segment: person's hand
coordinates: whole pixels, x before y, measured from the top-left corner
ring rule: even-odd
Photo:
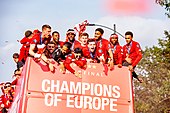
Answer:
[[[92,63],[94,61],[91,59],[87,59],[86,58],[87,62]]]
[[[60,63],[60,72],[64,74],[65,74],[66,70],[63,63]]]
[[[130,65],[132,63],[132,59],[128,57],[126,57],[125,59]]]
[[[128,67],[130,71],[133,71],[133,67],[134,66],[130,65]]]
[[[48,65],[51,72],[55,71],[54,70],[54,64],[50,63]]]
[[[114,64],[112,60],[109,64],[110,66],[110,70],[113,70],[114,68]]]
[[[41,56],[41,54],[35,53],[34,58],[40,58]]]
[[[103,54],[98,58],[100,61],[101,62],[105,62],[104,54]]]
[[[121,68],[122,68],[122,64],[118,64],[118,67]]]
[[[76,72],[74,73],[76,77],[81,78],[82,78],[81,74],[78,72]]]

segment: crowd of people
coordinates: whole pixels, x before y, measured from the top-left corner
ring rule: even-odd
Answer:
[[[111,34],[109,40],[103,38],[104,30],[100,28],[95,29],[94,38],[89,38],[89,34],[83,31],[79,32],[77,40],[76,37],[76,29],[68,29],[66,33],[66,37],[65,41],[60,41],[60,33],[56,31],[51,32],[51,28],[50,25],[42,25],[42,31],[36,30],[32,31],[30,30],[26,30],[24,38],[20,42],[22,46],[19,53],[13,53],[13,59],[17,66],[13,76],[15,78],[13,82],[0,83],[0,87],[3,93],[0,97],[0,113],[6,113],[10,107],[13,101],[15,92],[15,85],[17,85],[18,80],[21,75],[22,69],[26,61],[27,57],[32,57],[38,63],[41,59],[46,63],[49,68],[49,71],[54,72],[54,65],[52,61],[53,59],[58,63],[58,67],[63,74],[68,70],[76,76],[76,77],[81,78],[81,73],[80,73],[72,68],[71,63],[75,63],[79,67],[85,70],[87,66],[87,62],[94,63],[101,63],[104,67],[104,72],[107,77],[109,71],[114,70],[114,66],[118,66],[118,68],[122,68],[122,66],[127,66],[132,73],[133,78],[135,78],[142,83],[143,81],[135,72],[134,70],[136,66],[142,58],[142,54],[141,49],[139,43],[133,40],[133,34],[130,30],[125,33],[125,39],[126,43],[123,47],[119,44],[118,35],[115,33]]]

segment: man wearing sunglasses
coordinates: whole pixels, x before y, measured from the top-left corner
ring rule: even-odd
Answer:
[[[63,73],[65,73],[65,69],[63,63],[63,62],[66,58],[67,55],[71,53],[70,47],[71,49],[71,43],[67,42],[65,42],[63,46],[62,47],[62,48],[55,49],[55,46],[53,42],[51,44],[50,42],[47,46],[47,49],[49,50],[45,50],[49,53],[48,55],[45,53],[43,53],[41,57],[43,61],[47,63],[50,69],[50,71],[53,71],[54,70],[54,66],[51,62],[51,59],[53,59],[58,63],[60,67],[60,71]]]
[[[44,52],[42,53],[48,58],[53,58],[52,55],[56,48],[54,47],[56,47],[54,42],[52,41],[48,43]]]
[[[3,113],[7,113],[8,110],[12,104],[14,96],[13,95],[11,91],[12,90],[8,90],[11,89],[11,84],[12,83],[8,82],[6,83],[5,84],[3,88],[4,92],[2,96],[1,94],[0,101],[0,106],[4,108],[2,109]]]

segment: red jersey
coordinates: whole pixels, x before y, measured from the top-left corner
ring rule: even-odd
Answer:
[[[139,62],[142,58],[142,54],[140,46],[138,42],[132,41],[130,42],[132,43],[124,45],[123,48],[123,61],[125,61],[125,58],[128,57],[132,59],[132,66],[135,67]]]
[[[50,41],[51,40],[51,36],[48,37],[50,38],[42,38],[41,34],[43,33],[36,33],[38,34],[34,34],[33,38],[32,36],[32,40],[31,44],[43,44],[47,45]]]
[[[109,41],[105,39],[102,38],[101,40],[97,41],[96,48],[97,55],[98,57],[102,56],[103,53],[105,60],[108,58],[108,51],[110,47]]]
[[[51,36],[48,37],[50,38],[42,38],[41,34],[43,33],[38,33],[34,34],[34,36],[32,37],[32,41],[31,44],[37,44],[35,45],[39,44],[43,44],[47,45],[50,41],[51,40]],[[37,45],[34,50],[34,52],[37,52],[38,50]]]
[[[70,71],[72,73],[76,72],[75,71],[70,65],[72,63],[74,63],[81,68],[84,68],[87,63],[86,59],[85,58],[81,58],[77,60],[76,58],[75,60],[75,56],[72,54],[68,56],[67,57],[65,61],[64,60],[64,65],[66,69]]]
[[[0,101],[1,99],[1,104],[4,104],[4,107],[8,109],[9,109],[12,104],[12,102],[13,98],[9,95],[6,94],[2,95],[1,95],[0,99],[1,97]]]
[[[119,64],[123,64],[122,63],[123,49],[122,48],[119,44],[118,42],[116,45],[110,44],[110,47],[113,54],[113,60],[115,65]]]
[[[20,39],[20,43],[23,44],[20,50],[19,59],[20,62],[23,58],[25,61],[29,53],[30,43],[32,42],[32,38],[30,39],[26,37],[24,37],[21,41]]]
[[[85,58],[94,60],[90,63],[99,63],[100,62],[98,58],[97,59],[97,54],[98,53],[94,52],[93,53],[88,50],[87,51],[86,50],[84,54],[83,54]]]
[[[87,46],[82,46],[80,42],[76,44],[74,48],[75,50],[75,48],[79,48],[82,49],[83,55],[83,56],[87,56],[86,55],[88,51],[88,46],[86,45]]]

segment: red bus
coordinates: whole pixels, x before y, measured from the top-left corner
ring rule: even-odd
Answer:
[[[54,73],[50,72],[46,64],[42,61],[37,63],[31,58],[27,58],[27,60],[23,70],[21,79],[20,79],[16,89],[16,97],[9,112],[10,113],[70,113],[134,113],[134,103],[133,96],[132,79],[131,74],[127,67],[117,68],[119,67],[115,66],[113,71],[109,71],[107,77],[103,71],[103,65],[99,63],[100,64],[94,63],[88,63],[86,71],[81,69],[72,64],[72,67],[77,70],[82,74],[82,79],[78,78],[73,74],[67,71],[66,74],[62,74],[59,69],[56,62],[56,68]]]

